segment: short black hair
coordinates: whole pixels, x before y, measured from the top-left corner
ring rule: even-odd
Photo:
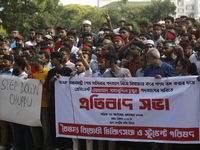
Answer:
[[[71,49],[73,47],[73,43],[70,39],[66,38],[63,40],[63,44],[62,45],[66,47],[69,47]]]
[[[196,30],[195,32],[194,30],[194,34],[196,37],[196,39],[200,38],[200,30]]]
[[[171,20],[172,23],[174,23],[174,17],[170,16],[168,16],[163,19],[165,20]]]
[[[36,30],[32,28],[28,31],[35,31],[36,33]]]
[[[147,38],[147,39],[151,39],[151,37],[146,33],[142,33],[137,37],[143,36]]]
[[[189,59],[183,58],[182,57],[179,61],[180,63],[183,67],[184,68],[188,67],[188,70],[187,70],[189,74],[194,75],[198,75],[197,68],[196,64],[195,63],[191,63]]]
[[[77,59],[75,62],[76,65],[77,62],[81,62],[82,64],[82,60],[81,59]]]
[[[191,23],[194,24],[196,23],[196,20],[193,18],[187,18],[184,20],[190,20]]]
[[[149,24],[148,23],[147,21],[141,21],[140,23],[139,21],[139,26],[143,25],[147,28]]]
[[[121,27],[119,31],[124,30],[125,30],[130,33],[130,31],[129,27],[125,26],[123,27]]]
[[[126,23],[125,26],[132,26],[133,29],[134,27],[134,25],[130,23]]]
[[[71,52],[71,51],[69,47],[62,47],[61,49],[60,47],[60,52],[64,52],[63,51],[67,53],[68,54],[72,53]]]
[[[188,18],[188,16],[183,15],[179,17],[182,19],[185,18]]]
[[[192,37],[190,33],[185,33],[181,36],[184,37],[182,36],[187,36],[190,42],[192,39]]]
[[[125,23],[127,22],[124,20],[119,20],[118,23],[124,22]]]
[[[90,62],[92,58],[92,54],[84,53],[83,54],[83,55],[86,54],[88,55],[88,59]]]
[[[110,57],[113,58],[115,63],[117,64],[117,60],[119,59],[118,56],[114,51],[110,51],[110,52],[104,54],[103,57],[108,57],[106,58]]]
[[[24,56],[29,63],[31,59],[30,55],[26,54],[24,54],[19,57],[24,58]]]
[[[63,53],[61,53],[57,51],[56,51],[52,53],[51,54],[51,59],[54,58],[58,59],[61,64],[63,61]]]
[[[68,31],[67,33],[67,37],[68,35],[72,35],[75,39],[76,37],[76,33],[73,31]]]
[[[88,36],[92,37],[92,34],[89,32],[84,32],[82,35],[83,40],[86,36]]]
[[[111,38],[112,40],[112,37],[116,34],[112,33],[109,33],[105,35],[104,38],[104,39]]]
[[[14,60],[13,56],[9,55],[4,55],[3,58],[4,59],[8,60],[12,62],[14,61]]]
[[[138,37],[139,33],[135,30],[131,30],[133,31],[130,31],[130,35],[132,36],[137,35]]]
[[[22,51],[26,51],[27,50],[31,53],[32,52],[32,48],[27,46],[26,48],[25,46],[22,50]]]
[[[25,60],[23,58],[19,57],[15,59],[15,63],[17,63],[17,65],[22,67],[22,70],[25,70],[26,64]]]
[[[137,46],[141,48],[143,50],[145,46],[143,42],[141,41],[133,41],[132,44]]]
[[[47,52],[43,50],[40,50],[38,54],[44,54],[47,59],[50,59],[50,54]]]

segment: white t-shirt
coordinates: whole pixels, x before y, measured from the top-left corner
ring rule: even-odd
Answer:
[[[91,67],[88,71],[87,69],[86,71],[79,74],[76,74],[75,77],[92,77],[92,72]]]
[[[191,63],[195,63],[197,67],[198,74],[200,74],[200,58],[198,58],[197,52],[193,54],[192,54],[189,59]]]

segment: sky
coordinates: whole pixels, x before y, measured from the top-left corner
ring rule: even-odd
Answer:
[[[63,5],[72,4],[77,4],[86,5],[97,6],[97,0],[60,0],[60,1]]]

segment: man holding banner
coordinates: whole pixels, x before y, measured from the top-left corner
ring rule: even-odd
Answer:
[[[56,51],[56,52],[51,53],[51,63],[54,68],[49,71],[47,76],[47,80],[48,88],[50,92],[49,104],[49,108],[50,124],[52,130],[50,132],[52,133],[50,133],[53,138],[53,143],[54,147],[60,147],[60,139],[56,138],[55,127],[55,88],[54,83],[57,79],[58,77],[63,76],[70,76],[70,75],[72,71],[71,69],[62,65],[63,61],[63,53],[59,52]]]
[[[32,149],[33,147],[33,142],[31,132],[30,130],[30,126],[24,125],[22,124],[12,123],[14,131],[14,141],[13,145],[15,150],[19,150],[23,148],[24,147],[27,149]],[[25,72],[26,63],[24,59],[19,57],[20,58],[16,59],[13,67],[13,75],[16,76],[23,78],[25,78],[29,75]],[[24,142],[26,143],[24,143],[25,145],[23,146],[21,142],[22,137],[24,137]],[[24,134],[21,134],[22,133]]]
[[[161,61],[160,58],[160,54],[158,50],[156,49],[149,49],[147,53],[147,61],[150,65],[145,71],[144,76],[149,77],[155,77],[157,79],[161,79],[163,77],[170,77],[174,76],[174,71],[171,65],[170,65],[166,63]],[[150,148],[149,143],[143,143],[139,145],[141,146],[143,150],[150,150]],[[159,149],[159,144],[157,143],[152,143],[152,149],[155,150]],[[166,150],[170,150],[171,148],[171,144],[164,144],[164,145],[166,148]]]
[[[2,64],[4,69],[2,71],[0,74],[5,75],[12,76],[13,68],[13,61],[14,61],[12,56],[10,55],[4,55],[3,58],[3,64]],[[0,149],[2,150],[6,150],[6,147],[8,143],[7,144],[8,132],[8,122],[0,120],[1,136],[1,144]]]
[[[35,72],[33,72],[28,76],[34,79],[39,79],[42,84],[43,84],[42,92],[42,96],[41,113],[41,117],[42,129],[41,131],[41,127],[31,127],[32,137],[33,135],[34,147],[37,149],[42,149],[44,145],[47,150],[49,150],[53,148],[53,142],[50,125],[50,121],[48,112],[49,102],[49,92],[47,86],[47,77],[49,69],[44,67],[44,63],[41,55],[39,54],[37,54],[33,56],[31,60],[31,65],[35,67]],[[43,137],[42,135],[44,134],[44,138],[41,137]]]
[[[104,58],[105,56],[105,64],[107,68],[111,68],[111,69],[103,74],[103,77],[120,78],[125,77],[131,77],[131,74],[129,70],[125,68],[122,68],[118,67],[117,63],[118,59],[118,57],[116,53],[114,52],[109,52],[103,55]],[[109,150],[115,150],[116,148],[116,142],[114,141],[108,141],[108,146]],[[105,147],[105,142],[101,140],[102,141],[98,141],[99,150],[103,150],[105,149],[104,145]]]

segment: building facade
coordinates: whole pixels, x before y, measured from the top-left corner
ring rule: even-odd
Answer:
[[[173,4],[175,4],[177,8],[176,11],[176,15],[173,17],[177,18],[181,16],[181,15],[192,16],[190,17],[200,18],[200,0],[172,0],[170,1],[175,3]],[[99,7],[103,7],[110,4],[110,3],[115,2],[120,0],[98,0],[97,6]],[[138,5],[139,3],[141,7],[142,5],[142,3],[147,4],[149,2],[151,2],[151,0],[128,0],[128,1],[131,6],[131,2],[135,2],[135,4],[136,6],[138,1]]]

